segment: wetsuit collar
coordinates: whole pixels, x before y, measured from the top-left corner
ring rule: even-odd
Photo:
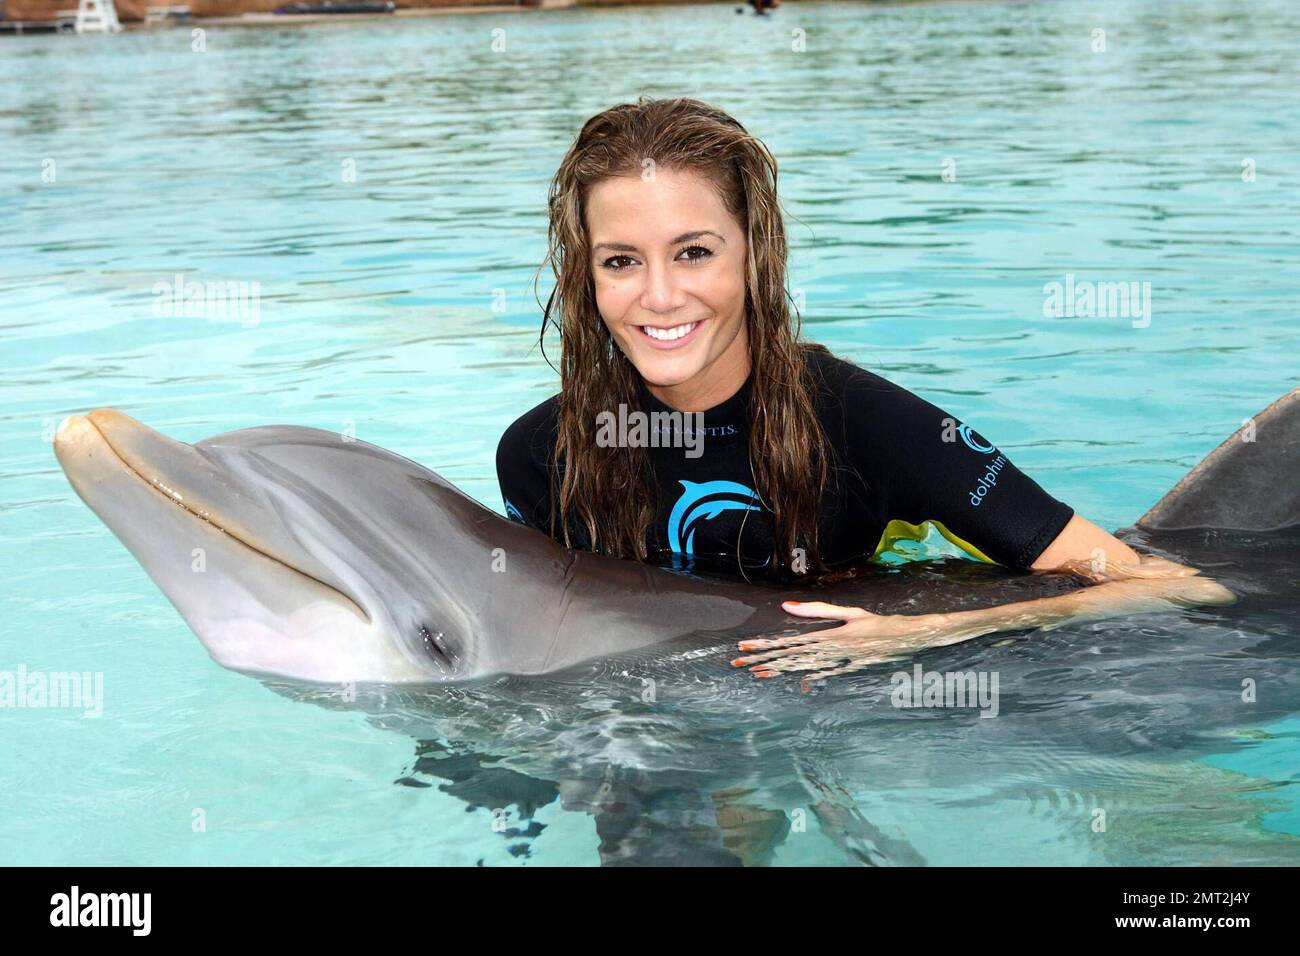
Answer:
[[[752,389],[753,366],[739,390],[729,398],[703,412],[705,427],[711,430],[711,435],[720,436],[726,434],[742,434],[748,421],[749,401]],[[638,385],[643,403],[643,408],[651,412],[665,412],[669,413],[678,411],[661,401],[650,392],[643,379],[638,379]]]

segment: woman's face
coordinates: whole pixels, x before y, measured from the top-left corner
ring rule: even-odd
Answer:
[[[729,398],[742,386],[749,371],[749,355],[744,314],[746,245],[743,228],[733,219],[707,181],[693,173],[660,168],[653,180],[624,176],[600,181],[590,189],[586,212],[596,299],[603,322],[656,397],[682,411],[702,411]]]

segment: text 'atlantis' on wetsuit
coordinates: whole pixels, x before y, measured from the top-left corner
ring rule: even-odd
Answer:
[[[598,447],[626,447],[685,448],[685,458],[695,459],[702,455],[705,433],[703,412],[646,412],[628,409],[625,403],[619,403],[617,415],[607,410],[596,414],[597,433],[596,440]]]

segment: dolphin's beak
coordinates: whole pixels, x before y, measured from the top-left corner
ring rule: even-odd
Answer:
[[[129,498],[134,504],[126,520],[133,524],[150,521],[140,505],[156,501],[155,522],[183,518],[205,525],[208,532],[220,532],[263,557],[336,593],[364,620],[370,618],[332,573],[303,550],[270,503],[248,489],[231,471],[190,445],[169,438],[114,408],[98,408],[85,415],[70,415],[60,423],[53,442],[56,456],[78,496],[136,553],[127,532],[137,535],[148,529],[124,527],[123,511]],[[167,512],[168,501],[186,515]],[[158,497],[143,494],[144,485]],[[136,554],[148,567],[145,554]]]
[[[233,483],[228,471],[215,465],[190,445],[170,439],[114,408],[99,408],[85,415],[71,415],[60,424],[55,436],[54,451],[77,491],[93,490],[95,482],[125,467],[160,494],[204,520],[210,520],[218,504],[222,529],[261,551],[254,531],[237,515],[241,502],[247,508],[249,496]]]

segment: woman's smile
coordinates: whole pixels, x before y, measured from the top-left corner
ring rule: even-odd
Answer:
[[[699,320],[670,326],[660,325],[644,325],[634,326],[640,334],[643,345],[660,350],[671,350],[684,348],[696,338],[696,333],[708,320]]]

